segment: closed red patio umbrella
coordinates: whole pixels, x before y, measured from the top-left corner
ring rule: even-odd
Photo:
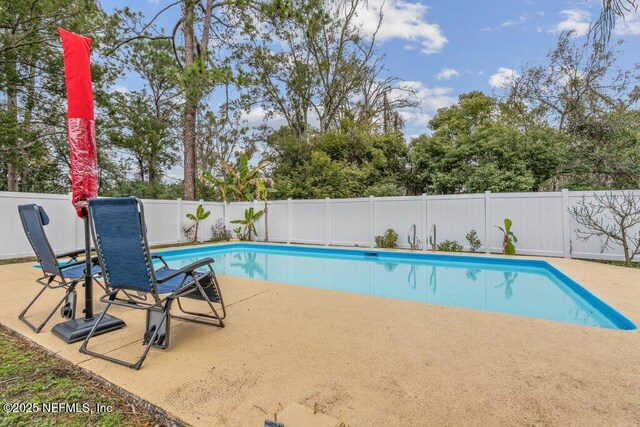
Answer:
[[[90,62],[91,39],[62,29],[58,28],[63,48],[64,67],[67,97],[67,115],[68,137],[71,168],[72,203],[79,217],[83,218],[85,235],[85,253],[86,271],[91,272],[91,252],[88,213],[88,201],[98,196],[98,167],[95,140],[94,117],[94,109]],[[55,325],[52,331],[67,342],[74,342],[84,339],[94,325],[96,318],[93,313],[92,278],[90,274],[85,274],[85,306],[83,319],[74,319]],[[107,314],[101,322],[96,333],[103,333],[125,326],[124,322]]]

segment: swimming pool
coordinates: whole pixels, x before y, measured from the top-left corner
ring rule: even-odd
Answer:
[[[194,248],[159,252],[172,268],[178,268],[205,257],[212,257],[215,261],[214,268],[217,274],[221,274],[347,292],[450,306],[456,306],[597,327],[628,330],[637,328],[634,323],[548,263],[542,260],[513,259],[369,250],[294,246],[273,244],[231,243]]]

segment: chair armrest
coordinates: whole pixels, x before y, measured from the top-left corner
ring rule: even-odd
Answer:
[[[161,261],[166,268],[169,268],[168,264],[166,262],[162,256],[158,254],[151,254],[151,258],[153,259],[157,259]]]
[[[58,253],[55,255],[57,259],[70,257],[72,258],[76,258],[80,255],[84,254],[85,250],[83,249],[78,249],[74,250]]]
[[[85,264],[85,260],[83,259],[81,260],[74,260],[61,265],[60,266],[61,269],[63,269],[80,265],[84,265]]]
[[[195,262],[180,269],[175,271],[172,273],[162,278],[157,280],[158,283],[162,283],[182,274],[186,274],[191,273],[197,269],[204,266],[214,264],[214,259],[209,257]]]
[[[71,259],[73,260],[66,263],[60,265],[61,270],[62,269],[85,264],[85,260],[84,259],[78,260],[74,258]],[[91,262],[92,266],[99,265],[99,261],[98,257],[93,257],[92,259],[91,257]]]

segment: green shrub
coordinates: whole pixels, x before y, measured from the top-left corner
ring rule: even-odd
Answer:
[[[216,222],[211,228],[211,241],[214,242],[229,241],[232,236],[231,232],[228,230],[223,220],[224,219],[219,218]]]
[[[398,234],[392,229],[387,229],[383,235],[375,237],[376,246],[382,248],[396,248],[397,244]]]
[[[455,241],[446,240],[437,245],[437,251],[450,252],[462,252],[463,248],[463,246],[461,245],[456,241]]]
[[[468,234],[467,232],[466,238],[469,243],[470,248],[470,252],[475,252],[479,250],[482,245],[481,241],[478,237],[478,235],[476,231],[472,229]]]

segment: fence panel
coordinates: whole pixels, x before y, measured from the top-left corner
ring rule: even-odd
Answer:
[[[433,196],[427,196],[427,220],[430,234],[434,225],[436,228],[436,244],[447,240],[456,241],[460,244],[468,248],[468,243],[465,235],[472,230],[476,230],[480,239],[484,245],[488,241],[485,231],[485,194],[477,194],[475,195]],[[429,241],[425,243],[429,246]]]
[[[291,200],[291,206],[290,237],[290,242],[295,243],[320,244],[325,244],[325,200]]]
[[[436,244],[445,240],[455,240],[467,247],[466,234],[473,228],[484,245],[490,244],[490,252],[501,252],[501,232],[494,226],[502,224],[505,217],[512,219],[514,232],[518,238],[516,247],[519,254],[618,260],[624,259],[621,247],[617,245],[610,249],[600,250],[604,239],[593,237],[585,242],[575,233],[579,226],[567,211],[584,197],[589,201],[593,199],[593,192],[510,193],[342,199],[269,201],[269,241],[310,244],[370,246],[376,237],[392,227],[399,235],[399,247],[408,248],[407,233],[414,223],[423,248],[430,248],[427,238],[436,225]],[[52,222],[46,229],[54,251],[63,251],[83,247],[83,224],[72,208],[69,195],[0,192],[0,258],[32,256],[32,251],[22,229],[17,210],[19,204],[35,203],[44,206]],[[194,212],[201,201],[163,200],[143,200],[150,245],[170,244],[186,240],[182,229],[193,224],[185,215]],[[202,202],[205,209],[211,211],[210,216],[200,224],[199,239],[207,241],[211,236],[211,226],[222,217],[229,229],[236,227],[229,221],[243,218],[245,209],[252,206],[257,210],[263,209],[262,201],[250,202]],[[259,240],[264,239],[264,217],[256,224]],[[605,211],[602,216],[606,224],[611,222],[611,215]],[[640,232],[640,226],[631,232]]]
[[[503,234],[496,226],[503,227],[504,219],[509,217],[513,222],[512,230],[518,239],[516,247],[519,254],[558,256],[563,256],[564,252],[563,239],[563,224],[562,197],[560,192],[549,192],[545,193],[500,193],[491,195],[492,252],[501,252]]]
[[[420,240],[420,244],[424,245],[426,233],[425,225],[423,219],[423,205],[424,201],[422,198],[410,197],[402,198],[392,197],[374,198],[374,236],[382,235],[388,229],[392,229],[399,235],[398,240],[398,247],[405,248],[410,248],[407,236],[412,226],[416,225],[416,238]]]
[[[169,200],[143,200],[145,215],[145,220],[147,227],[147,237],[150,245],[158,245],[176,243],[178,236],[178,223],[179,215],[177,201]]]
[[[333,245],[346,246],[369,246],[371,242],[371,229],[372,211],[370,203],[374,203],[368,199],[334,199],[328,202],[330,219],[329,243]]]
[[[29,193],[0,192],[0,257],[6,258],[17,257],[33,256],[33,252],[24,232],[18,212],[18,206],[24,204],[37,204],[43,207],[50,219],[50,224],[45,227],[51,246],[55,252],[64,251],[80,248],[84,246],[82,220],[78,218],[71,204],[69,195],[53,195]]]
[[[287,201],[272,201],[268,203],[268,221],[269,241],[276,242],[287,242],[287,230],[288,214]],[[264,225],[266,217],[260,221],[258,229],[261,237],[265,238]]]

